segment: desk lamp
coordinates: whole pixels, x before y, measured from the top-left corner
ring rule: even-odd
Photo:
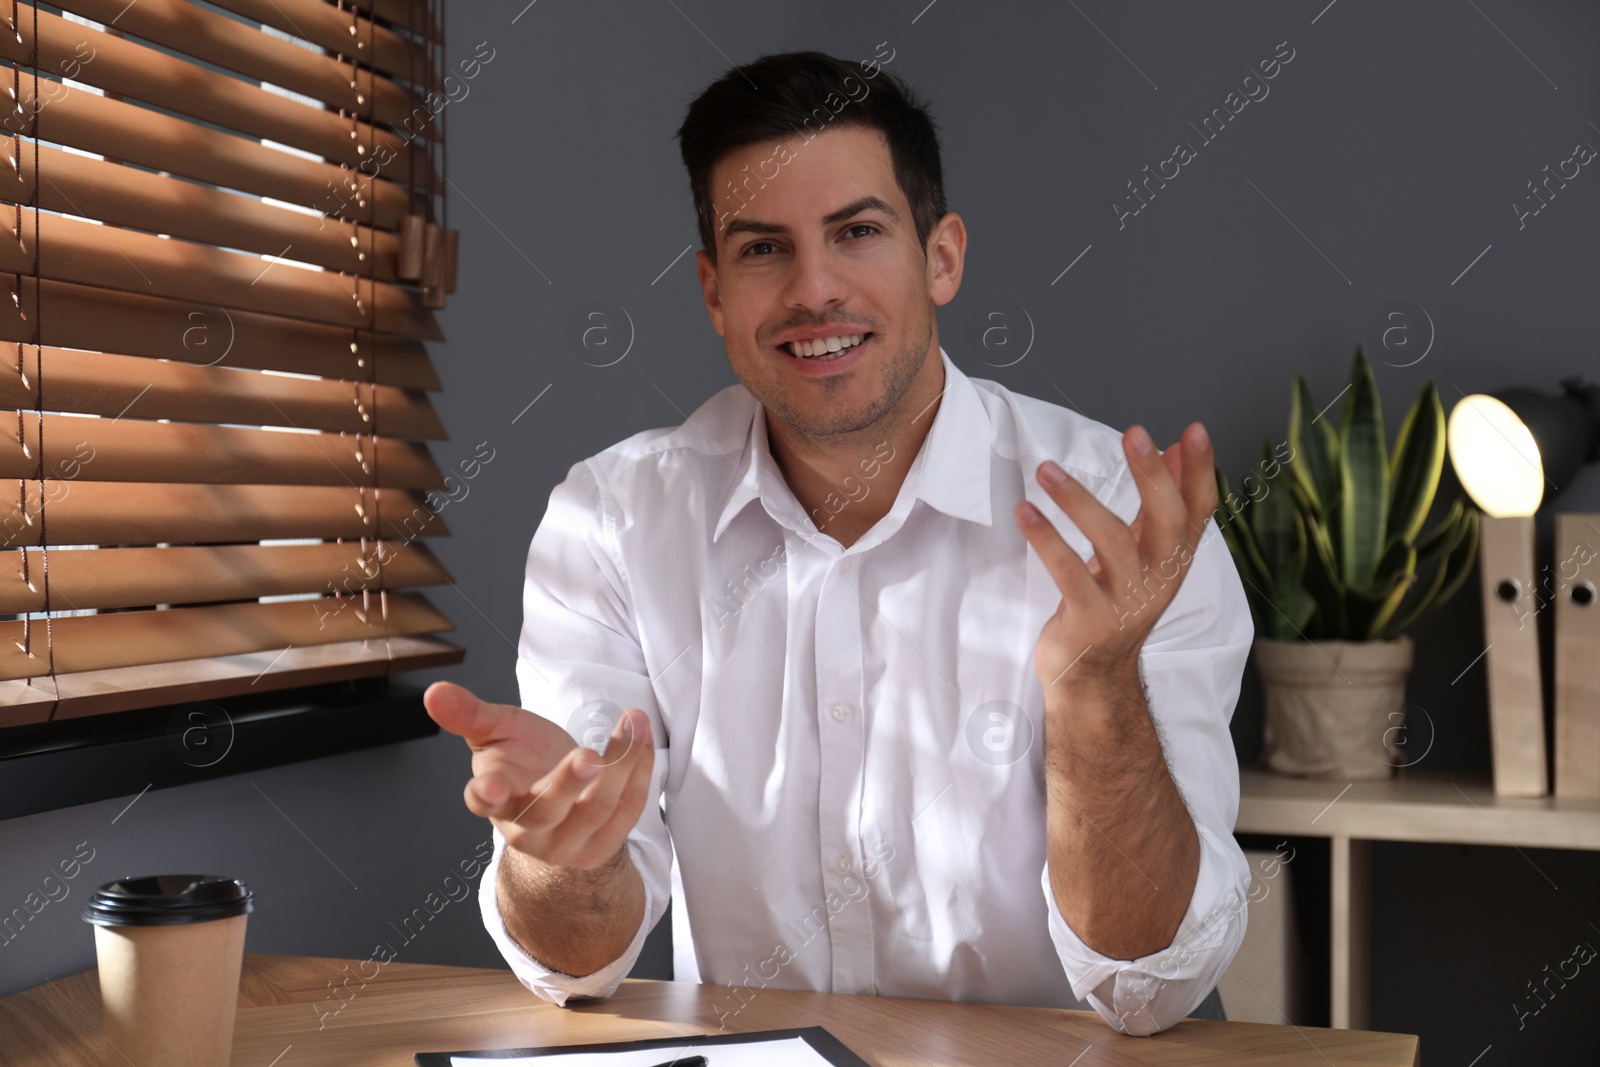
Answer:
[[[1495,793],[1504,796],[1544,796],[1548,791],[1542,684],[1536,615],[1556,601],[1556,705],[1557,795],[1600,798],[1600,610],[1595,609],[1595,584],[1600,578],[1600,516],[1557,515],[1558,565],[1540,586],[1535,560],[1534,514],[1569,483],[1581,464],[1600,459],[1600,387],[1569,378],[1556,396],[1523,387],[1466,396],[1451,410],[1446,439],[1453,469],[1482,512],[1480,555]]]

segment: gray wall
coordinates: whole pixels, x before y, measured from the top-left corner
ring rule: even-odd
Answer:
[[[1510,204],[1581,139],[1600,147],[1599,7],[1581,0],[1388,2],[1076,3],[776,3],[513,0],[451,4],[449,61],[487,41],[496,51],[465,98],[449,105],[453,225],[462,231],[460,286],[442,320],[449,342],[434,349],[446,390],[438,402],[453,438],[435,451],[448,468],[488,441],[496,456],[444,516],[455,532],[441,552],[458,582],[433,594],[471,654],[463,666],[435,673],[511,703],[522,561],[550,489],[573,462],[641,429],[675,424],[733,376],[702,306],[688,246],[697,236],[673,133],[689,100],[729,62],[810,47],[861,60],[888,41],[890,65],[929,95],[943,135],[948,199],[972,235],[963,292],[940,316],[943,344],[963,370],[1121,426],[1141,420],[1164,442],[1194,418],[1210,427],[1225,467],[1241,473],[1285,426],[1289,380],[1300,371],[1324,403],[1343,388],[1355,343],[1368,341],[1392,428],[1426,378],[1445,396],[1597,371],[1600,175],[1586,169],[1522,230]],[[127,799],[0,823],[0,904],[8,908],[84,839],[98,850],[83,884],[132,869],[206,868],[244,875],[263,901],[251,923],[250,950],[365,958],[486,833],[461,805],[465,748],[448,736],[146,795],[112,825]],[[1577,984],[1519,1031],[1510,1003],[1591,930],[1600,856],[1485,848],[1384,846],[1375,850],[1374,1027],[1422,1034],[1429,1063],[1481,1063],[1578,1062],[1584,990]],[[1410,697],[1435,726],[1425,768],[1486,774],[1488,746],[1482,663],[1451,684],[1482,648],[1472,586],[1449,611],[1423,621]],[[0,954],[0,993],[91,966],[93,944],[77,897],[49,908]],[[406,961],[499,965],[471,903],[451,904],[399,956]],[[568,344],[569,323],[598,300],[625,308],[635,335],[627,358],[606,369],[584,363]],[[1296,55],[1211,144],[1191,130],[1285,40]],[[1199,156],[1120,229],[1111,204],[1183,139]],[[1380,350],[1372,323],[1399,300],[1424,307],[1436,333],[1426,358],[1421,318],[1411,349]],[[988,312],[1022,308],[1033,323],[1033,346],[1025,359],[975,343]],[[1234,724],[1242,758],[1259,749],[1259,696],[1251,676]],[[1600,468],[1586,469],[1560,507],[1600,512]],[[667,958],[658,940],[642,973],[663,974]]]

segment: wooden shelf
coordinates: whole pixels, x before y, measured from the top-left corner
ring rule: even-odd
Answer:
[[[1476,775],[1412,771],[1387,781],[1350,783],[1333,780],[1293,779],[1254,768],[1241,768],[1241,800],[1236,832],[1376,840],[1593,850],[1600,850],[1600,801],[1542,798],[1532,799],[1495,797],[1489,780]]]
[[[1367,1024],[1369,1000],[1369,845],[1371,841],[1470,844],[1490,846],[1600,850],[1600,801],[1496,797],[1487,776],[1433,772],[1402,772],[1386,781],[1362,782],[1289,778],[1256,768],[1240,768],[1240,805],[1235,833],[1329,838],[1331,859],[1330,900],[1330,1019],[1335,1028],[1363,1029]]]

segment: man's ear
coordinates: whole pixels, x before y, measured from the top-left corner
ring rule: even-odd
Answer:
[[[714,330],[720,336],[724,335],[724,326],[719,284],[715,265],[708,254],[703,250],[697,250],[695,257],[698,277],[701,285],[704,298]]]
[[[966,235],[963,221],[958,214],[952,212],[945,215],[930,234],[927,250],[927,275],[930,301],[937,306],[943,306],[953,300],[959,288],[963,272]]]

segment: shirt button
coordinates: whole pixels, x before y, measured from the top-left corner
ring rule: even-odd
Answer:
[[[834,864],[834,868],[838,874],[845,875],[849,873],[851,869],[851,859],[846,855],[840,855]]]
[[[853,712],[851,706],[845,703],[836,703],[832,709],[832,715],[837,721],[842,723],[849,719]]]
[[[839,569],[840,573],[845,574],[849,573],[853,565],[853,560],[848,558],[843,559],[839,565]]]

